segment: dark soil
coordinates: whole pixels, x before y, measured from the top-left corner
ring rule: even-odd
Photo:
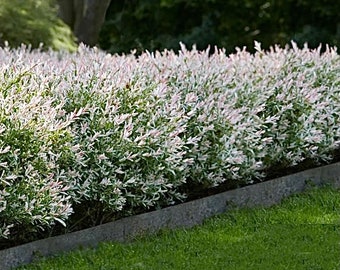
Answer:
[[[330,162],[318,162],[311,159],[307,159],[295,166],[288,167],[283,164],[277,164],[265,170],[264,172],[266,176],[264,179],[259,180],[255,180],[251,183],[244,183],[236,181],[227,181],[223,183],[216,187],[208,188],[203,188],[199,186],[195,187],[191,186],[184,187],[184,192],[189,195],[187,201],[193,200],[216,194],[224,192],[230,190],[267,181],[277,178],[289,175],[300,172],[306,170],[319,167],[338,162],[340,162],[340,149],[336,149],[332,154],[333,158]]]

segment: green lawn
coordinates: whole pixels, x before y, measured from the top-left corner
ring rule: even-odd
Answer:
[[[140,238],[128,244],[108,243],[102,244],[96,249],[89,249],[77,251],[53,258],[43,260],[37,263],[19,269],[53,269],[64,270],[77,269],[81,270],[108,269],[196,269],[257,269],[261,270],[272,269],[287,269],[291,270],[304,269],[308,270],[317,269],[323,270],[332,269],[336,270],[340,269],[340,191],[329,188],[311,190],[303,194],[293,196],[285,200],[279,205],[270,208],[246,209],[237,209],[206,221],[203,225],[187,230],[164,231],[154,236]]]

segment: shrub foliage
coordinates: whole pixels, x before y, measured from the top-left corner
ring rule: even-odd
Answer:
[[[339,78],[340,60],[335,48],[328,48],[322,55],[319,49],[298,48],[293,42],[291,49],[276,46],[267,51],[262,50],[259,43],[255,43],[256,54],[238,49],[237,53],[227,56],[224,50],[215,48],[213,54],[193,48],[188,51],[182,43],[180,52],[165,51],[152,53],[145,52],[138,57],[132,54],[118,56],[80,46],[74,54],[48,51],[30,50],[24,47],[16,49],[2,48],[0,54],[0,239],[21,239],[33,232],[49,230],[58,224],[71,227],[69,220],[76,208],[84,215],[93,216],[99,208],[104,213],[131,213],[136,210],[168,205],[185,198],[182,187],[198,186],[210,187],[231,181],[250,183],[256,179],[263,179],[266,170],[277,163],[289,167],[309,158],[316,161],[330,161],[333,150],[338,148],[340,133]]]

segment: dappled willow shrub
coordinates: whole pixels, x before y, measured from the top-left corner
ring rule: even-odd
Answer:
[[[320,50],[298,49],[294,43],[291,49],[275,46],[265,53],[259,43],[255,43],[256,54],[238,49],[237,53],[227,56],[224,50],[216,49],[212,55],[209,51],[187,50],[183,45],[178,53],[167,51],[151,53],[146,52],[137,57],[132,54],[120,56],[107,54],[101,51],[80,46],[76,53],[28,51],[25,47],[14,50],[4,47],[0,52],[0,236],[10,238],[19,225],[29,231],[46,229],[58,223],[66,226],[74,208],[101,206],[106,213],[133,213],[134,209],[144,209],[168,205],[185,198],[182,187],[198,186],[210,187],[231,181],[250,184],[256,179],[264,179],[266,168],[279,163],[289,167],[308,159],[319,161],[329,161],[333,150],[338,148],[340,131],[339,80],[340,61],[336,49],[328,49],[321,55]],[[91,209],[82,209],[85,214],[91,215]]]

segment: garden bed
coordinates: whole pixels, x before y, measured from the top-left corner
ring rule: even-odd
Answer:
[[[137,236],[154,233],[162,229],[187,228],[197,225],[207,218],[227,211],[236,207],[270,206],[279,202],[287,196],[301,192],[311,187],[317,186],[328,185],[336,188],[340,188],[340,162],[329,165],[300,172],[261,183],[248,186],[214,195],[163,209],[130,217],[87,229],[72,233],[36,241],[26,244],[0,251],[0,258],[2,270],[6,270],[20,265],[29,263],[43,256],[49,256],[68,251],[81,247],[94,247],[99,243],[105,241],[126,241],[131,240]]]

